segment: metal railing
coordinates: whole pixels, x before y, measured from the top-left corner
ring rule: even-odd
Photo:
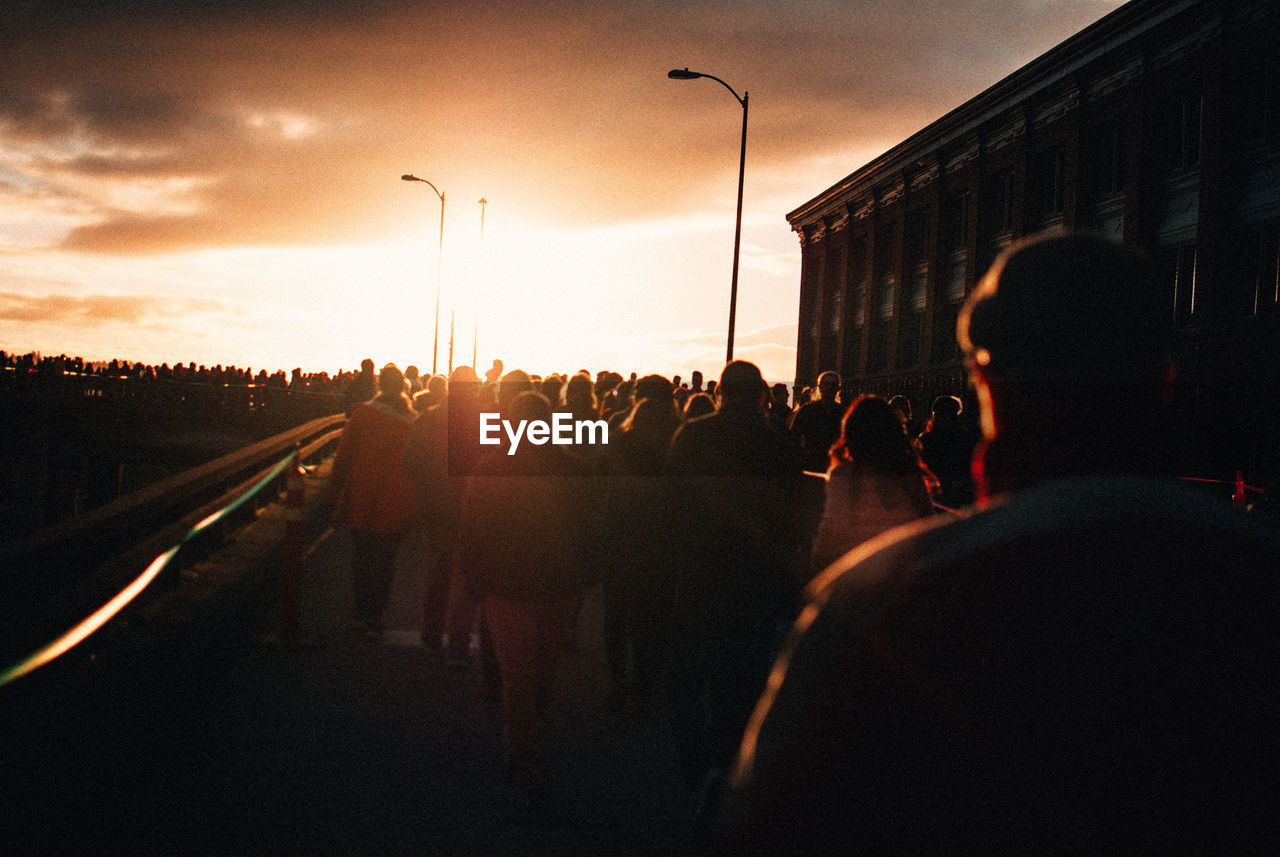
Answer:
[[[185,546],[222,524],[290,470],[337,440],[345,419],[341,414],[321,418],[130,495],[81,519],[58,526],[4,551],[2,565],[12,568],[25,556],[38,556],[71,538],[86,537],[95,529],[116,529],[121,520],[132,515],[151,520],[141,512],[160,506],[168,508],[219,485],[223,488],[247,472],[285,452],[284,457],[220,494],[213,502],[203,504],[106,565],[131,565],[136,570],[143,560],[138,557],[154,556],[143,570],[87,616],[48,643],[41,646],[0,672],[0,688],[68,653],[109,622],[152,585],[173,562]]]

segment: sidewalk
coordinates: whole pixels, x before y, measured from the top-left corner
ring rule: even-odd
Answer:
[[[18,786],[31,809],[0,826],[0,852],[271,855],[679,855],[687,851],[689,799],[680,783],[669,738],[660,724],[627,722],[608,709],[598,590],[590,592],[582,610],[577,649],[564,659],[547,725],[552,788],[548,810],[535,817],[517,811],[505,779],[499,713],[484,697],[476,671],[449,670],[419,645],[422,588],[420,551],[405,549],[385,619],[389,632],[380,643],[347,629],[350,617],[349,540],[342,532],[326,534],[305,561],[301,626],[308,647],[264,643],[278,627],[272,588],[259,585],[235,614],[219,618],[213,631],[174,641],[93,700],[21,718],[22,750],[0,753],[9,787]]]

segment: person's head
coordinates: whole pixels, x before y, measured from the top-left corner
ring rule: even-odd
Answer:
[[[375,364],[371,358],[364,358],[361,363],[361,374],[371,376],[374,374]]]
[[[905,425],[909,425],[912,418],[912,406],[909,398],[904,395],[899,394],[894,396],[889,399],[889,405],[898,415]]]
[[[552,416],[552,410],[549,400],[539,392],[531,390],[526,390],[519,393],[512,399],[510,407],[510,419],[514,421],[540,421],[550,423]],[[507,379],[504,375],[504,384]]]
[[[377,380],[379,393],[385,395],[403,395],[406,391],[405,378],[400,369],[393,363],[388,363],[379,371]]]
[[[833,371],[827,371],[822,373],[818,376],[817,383],[818,398],[821,400],[834,401],[840,389],[841,381],[840,375]]]
[[[715,403],[711,396],[704,392],[691,394],[685,404],[682,416],[686,422],[715,412]]]
[[[694,392],[701,392],[703,387],[703,373],[699,370],[695,370],[691,373],[690,382],[690,389]]]
[[[567,381],[562,390],[562,404],[572,412],[576,414],[585,413],[594,413],[598,411],[598,405],[595,397],[594,386],[589,375],[578,373]]]
[[[454,368],[449,378],[451,384],[458,384],[467,383],[474,384],[479,382],[479,378],[472,366],[462,365]]]
[[[550,374],[541,381],[539,388],[543,395],[551,402],[559,402],[561,395],[561,391],[564,384],[564,377],[554,374]]]
[[[758,367],[749,361],[735,360],[726,365],[723,371],[717,388],[721,409],[762,408],[768,392],[768,388]]]
[[[379,372],[377,378],[378,398],[383,401],[394,403],[397,407],[411,408],[408,386],[402,372],[394,363],[388,363]]]
[[[919,469],[918,459],[897,413],[884,398],[873,395],[862,395],[850,406],[842,419],[840,435],[830,452],[832,466],[848,461],[871,467],[898,472],[911,472]]]
[[[522,370],[517,369],[509,372],[502,376],[498,389],[498,401],[499,409],[502,413],[506,414],[518,396],[533,389],[532,380],[528,374]]]
[[[958,397],[947,395],[941,395],[934,399],[931,406],[930,429],[956,422],[963,409],[962,402]]]
[[[1168,315],[1158,276],[1150,262],[1126,246],[1088,235],[1034,236],[1014,244],[1001,254],[970,295],[957,320],[957,337],[979,396],[984,434],[990,438],[1000,431],[1003,401],[992,401],[992,393],[1016,401],[1050,389],[1061,412],[1083,405],[1097,407],[1096,397],[1143,390],[1148,397],[1157,396],[1168,359]]]
[[[662,376],[654,374],[642,377],[636,382],[633,395],[634,401],[640,401],[645,399],[668,400],[672,399],[673,389],[672,382]]]
[[[773,403],[780,407],[784,408],[788,405],[789,395],[789,391],[785,382],[778,382],[773,385],[771,389],[772,399]]]
[[[680,422],[675,409],[674,399],[667,397],[649,397],[638,400],[632,410],[622,422],[619,428],[626,433],[634,433],[638,435],[662,437],[665,444]]]

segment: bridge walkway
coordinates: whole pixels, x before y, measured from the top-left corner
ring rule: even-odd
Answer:
[[[451,669],[419,645],[424,545],[403,550],[380,643],[350,629],[349,537],[330,532],[315,544],[305,563],[302,608],[303,645],[283,645],[270,639],[277,628],[272,533],[279,510],[269,509],[255,525],[268,535],[249,534],[185,575],[174,603],[152,609],[159,613],[125,655],[109,656],[64,689],[13,694],[4,713],[5,804],[18,810],[0,824],[0,852],[15,854],[99,853],[273,855],[680,855],[687,852],[692,799],[680,783],[669,736],[660,722],[627,719],[609,707],[597,590],[583,604],[575,649],[563,660],[547,725],[550,786],[548,806],[535,815],[518,806],[505,778],[500,715],[475,671]],[[183,585],[217,579],[215,596],[181,597]],[[320,480],[312,476],[308,496],[317,496]]]

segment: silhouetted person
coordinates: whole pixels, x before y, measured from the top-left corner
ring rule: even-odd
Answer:
[[[1277,638],[1274,569],[1280,568],[1280,538],[1272,523],[1251,519],[1161,473],[1169,323],[1166,290],[1148,263],[1123,246],[1082,235],[1020,241],[1002,255],[968,298],[957,332],[980,404],[985,446],[980,452],[979,511],[956,521],[940,515],[894,530],[831,566],[809,588],[809,604],[789,640],[742,745],[721,843],[724,854],[1054,854],[1276,853]]]
[[[401,459],[415,416],[406,394],[403,373],[393,364],[386,364],[378,375],[378,396],[355,407],[342,433],[332,470],[330,489],[335,500],[334,525],[350,527],[352,540],[352,573],[355,604],[355,622],[372,636],[382,635],[381,618],[394,574],[394,563],[398,547],[414,521],[413,485],[401,469]]]
[[[802,475],[796,451],[787,438],[772,428],[764,409],[769,390],[755,365],[736,360],[725,367],[718,388],[720,406],[714,414],[684,423],[674,436],[666,463],[672,556],[671,565],[674,575],[668,704],[674,735],[688,785],[715,790],[733,755],[754,702],[764,684],[780,624],[790,620],[795,605],[800,523],[796,500]]]
[[[789,429],[792,412],[789,403],[789,393],[787,385],[782,382],[777,382],[770,389],[770,398],[768,404],[768,412],[775,427],[782,431]]]
[[[842,432],[830,454],[831,463],[826,484],[824,509],[813,549],[814,570],[819,571],[850,550],[891,528],[932,514],[927,474],[903,427],[900,417],[883,398],[865,394],[853,403],[842,422]]]
[[[415,486],[417,522],[429,556],[424,583],[424,616],[421,640],[430,651],[442,648],[445,622],[452,599],[466,604],[454,606],[467,614],[467,619],[458,619],[450,640],[454,645],[451,654],[455,661],[466,660],[471,616],[474,612],[457,564],[457,540],[465,480],[478,461],[481,448],[478,443],[479,408],[479,382],[474,370],[467,365],[455,368],[441,398],[421,412],[406,443],[401,465]],[[433,376],[429,384],[434,384],[444,376]]]
[[[496,384],[502,378],[504,367],[503,361],[495,358],[492,363],[491,368],[486,371],[485,376],[485,380],[486,384]]]
[[[543,796],[544,756],[539,722],[550,700],[556,666],[571,635],[582,588],[589,499],[576,482],[585,473],[581,465],[562,445],[519,443],[512,455],[499,451],[483,457],[467,484],[459,558],[471,589],[481,605],[492,638],[502,681],[502,703],[511,773],[522,796],[536,805]],[[550,402],[538,392],[524,391],[502,412],[508,420],[552,420]]]
[[[909,438],[915,438],[919,433],[917,425],[913,417],[913,411],[910,399],[903,395],[895,395],[889,399],[889,404],[901,421]]]
[[[937,480],[938,486],[934,500],[944,507],[954,509],[967,505],[974,500],[971,464],[977,438],[960,423],[959,418],[962,411],[961,399],[953,396],[939,396],[933,401],[930,419],[926,430],[918,436],[917,444],[921,458]]]
[[[791,434],[802,450],[804,469],[813,472],[825,472],[828,464],[828,455],[831,447],[839,437],[844,408],[837,400],[841,382],[839,373],[829,371],[821,373],[817,382],[817,398],[803,405],[791,418]]]
[[[602,552],[604,609],[603,632],[607,660],[613,684],[614,701],[633,714],[649,713],[658,693],[664,654],[662,648],[668,614],[667,601],[673,582],[666,559],[667,543],[664,482],[661,477],[668,446],[681,421],[670,394],[642,398],[610,439],[608,459],[612,478],[608,480],[606,531]]]
[[[377,379],[374,371],[375,367],[374,360],[365,357],[362,361],[360,371],[348,387],[345,398],[345,414],[350,417],[357,405],[370,401],[378,392]]]

